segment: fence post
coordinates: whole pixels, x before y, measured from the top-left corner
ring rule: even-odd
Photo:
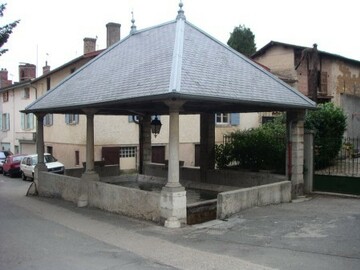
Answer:
[[[308,194],[312,192],[313,190],[314,165],[314,146],[313,148],[314,140],[314,132],[310,130],[305,130],[304,137],[304,192]]]

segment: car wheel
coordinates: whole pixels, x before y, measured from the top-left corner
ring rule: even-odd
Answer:
[[[11,179],[12,178],[14,177],[13,173],[10,173],[9,171],[8,175]]]
[[[27,178],[24,173],[23,171],[21,174],[23,182],[24,181],[28,180],[27,179]]]

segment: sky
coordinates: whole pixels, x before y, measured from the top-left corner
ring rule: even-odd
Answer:
[[[0,20],[0,27],[19,18],[21,21],[11,35],[9,41],[2,47],[10,50],[0,57],[0,67],[9,70],[9,80],[18,81],[18,65],[24,63],[29,63],[37,65],[37,76],[41,75],[46,60],[53,70],[83,54],[83,41],[84,37],[97,38],[97,49],[104,49],[106,45],[106,24],[110,22],[121,23],[121,39],[129,34],[131,23],[131,12],[133,12],[137,29],[143,29],[176,19],[179,0],[73,0],[0,0],[0,3],[8,3],[4,15]],[[211,0],[183,0],[183,8],[187,20],[226,45],[234,26],[244,25],[253,32],[257,49],[261,48],[271,41],[275,41],[309,47],[317,42],[319,50],[360,61],[360,50],[359,19],[360,1],[356,0],[328,1],[304,0],[300,1],[288,0],[223,0],[219,1]]]

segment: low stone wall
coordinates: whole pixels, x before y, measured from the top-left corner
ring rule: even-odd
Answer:
[[[80,182],[79,178],[63,175],[56,174],[47,172],[39,172],[39,176],[38,183],[39,183],[38,190],[40,196],[61,198],[61,199],[72,202],[77,203],[78,197],[78,187]]]
[[[114,185],[101,182],[97,182],[91,181],[89,187],[89,205],[95,207],[111,212],[120,213],[125,215],[152,221],[159,222],[160,220],[160,193],[158,193],[141,190]]]
[[[160,221],[160,194],[158,193],[129,188],[101,182],[89,181],[89,206],[96,207],[111,212],[120,213],[126,215],[147,220],[151,220],[156,222]],[[40,196],[61,198],[61,199],[75,203],[77,203],[78,197],[78,190],[80,182],[79,178],[64,175],[60,175],[46,172],[39,172],[39,183],[38,190]]]
[[[291,201],[291,181],[285,181],[276,183],[254,187],[241,189],[219,193],[217,199],[217,219],[224,219],[245,209],[257,206],[263,206],[271,204],[277,204]]]

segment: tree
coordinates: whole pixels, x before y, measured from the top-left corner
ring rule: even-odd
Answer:
[[[250,29],[251,28],[248,28],[244,25],[240,25],[236,27],[235,27],[233,31],[230,35],[230,37],[227,43],[228,45],[237,51],[249,57],[256,52],[255,36]]]
[[[7,49],[2,49],[3,45],[7,42],[9,37],[12,32],[13,28],[15,28],[20,21],[21,20],[17,20],[13,22],[0,27],[0,56],[9,50]],[[6,4],[0,4],[0,17],[3,17],[3,13],[6,8]]]
[[[320,168],[325,167],[331,164],[338,154],[342,146],[343,135],[345,131],[346,127],[346,116],[342,109],[336,106],[332,103],[327,103],[318,105],[318,110],[311,111],[306,115],[305,124],[305,128],[310,129],[315,131],[314,143],[315,147],[315,164],[316,168]]]

